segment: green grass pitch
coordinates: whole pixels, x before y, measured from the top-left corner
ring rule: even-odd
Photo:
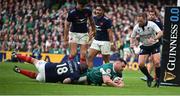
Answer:
[[[112,95],[137,95],[135,96],[144,95],[156,95],[154,96],[161,95],[170,95],[168,96],[176,95],[180,95],[180,88],[178,87],[162,86],[159,88],[149,88],[146,86],[146,82],[142,81],[141,81],[139,77],[143,76],[141,72],[139,71],[124,71],[124,79],[126,86],[123,88],[117,88],[104,86],[76,85],[65,84],[53,83],[42,83],[24,76],[16,73],[12,70],[15,64],[23,68],[32,70],[36,70],[34,66],[30,65],[31,64],[17,63],[6,62],[4,63],[0,63],[0,95],[103,95],[107,96]]]

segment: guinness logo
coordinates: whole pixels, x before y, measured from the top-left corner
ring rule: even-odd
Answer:
[[[167,81],[175,79],[177,77],[175,75],[169,72],[165,71],[164,81],[166,82]]]

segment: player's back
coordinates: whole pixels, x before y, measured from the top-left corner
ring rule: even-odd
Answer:
[[[111,80],[114,76],[117,76],[117,74],[114,70],[113,68],[113,64],[103,64],[102,66],[96,67],[92,69],[92,70],[87,73],[87,77],[89,81],[89,83],[93,83],[97,85],[101,85],[103,82],[102,76],[105,75],[106,75],[110,76]]]
[[[60,82],[62,83],[65,78],[70,78],[73,80],[71,81],[76,80],[80,77],[79,64],[76,64],[78,63],[73,61],[69,61],[67,62],[66,62],[62,64],[57,64],[47,63],[45,66],[45,72],[46,82]]]

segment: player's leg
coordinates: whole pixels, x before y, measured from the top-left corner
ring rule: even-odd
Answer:
[[[69,43],[70,53],[68,58],[69,60],[73,60],[75,57],[77,53],[78,41],[78,33],[73,32],[69,32]]]
[[[88,48],[89,37],[88,33],[80,33],[79,32],[78,37],[79,35],[77,43],[80,44],[80,62],[83,63],[81,64],[86,63],[86,56]]]
[[[110,59],[109,61],[110,55],[102,55],[103,57],[103,59],[105,63],[109,63]]]
[[[70,51],[69,60],[73,60],[77,53],[77,48],[78,44],[76,43],[70,43]]]
[[[149,58],[149,62],[147,64],[147,68],[149,73],[151,74],[153,70],[154,72],[155,73],[156,73],[156,72],[153,60],[153,56],[150,56]],[[154,80],[156,80],[156,74],[154,74],[154,78],[153,76]]]
[[[151,73],[153,69],[153,63],[152,56],[149,56],[147,66],[146,64],[148,72],[151,74]]]
[[[94,57],[98,54],[99,51],[95,49],[91,48],[90,47],[87,58],[87,62],[88,68],[92,68],[93,66],[93,61]]]
[[[88,51],[87,62],[88,68],[92,68],[93,66],[93,60],[95,56],[99,53],[101,49],[100,48],[101,44],[100,46],[101,42],[94,39],[92,42],[92,43]]]
[[[28,70],[19,68],[20,67],[16,66],[12,69],[17,73],[19,73],[30,78],[35,79],[36,78],[38,73]]]
[[[15,51],[14,53],[13,51],[12,56],[18,59],[29,63],[34,64],[40,60],[38,60],[36,59],[31,57],[19,54],[18,55]]]
[[[153,59],[155,68],[156,80],[156,82],[155,87],[159,87],[160,81],[161,68],[160,67],[160,53],[157,53],[152,55],[153,57]]]
[[[148,62],[146,64],[147,69],[150,75],[152,73],[153,69],[152,70],[153,66],[152,56],[149,56],[148,58]],[[145,75],[144,77],[139,77],[142,79],[140,80],[147,81],[147,77]]]
[[[147,78],[147,83],[148,87],[151,87],[151,84],[153,80],[152,76],[150,75],[145,65],[145,63],[148,57],[148,55],[142,54],[144,55],[139,55],[138,64],[139,62],[139,67],[141,71]]]
[[[100,49],[103,56],[103,59],[105,63],[109,63],[110,59],[109,61],[110,57],[111,50],[111,46],[110,42],[106,41],[101,41],[102,45],[100,45]]]
[[[88,47],[88,44],[81,44],[80,47],[80,62],[81,64],[85,64],[86,62],[86,55]]]

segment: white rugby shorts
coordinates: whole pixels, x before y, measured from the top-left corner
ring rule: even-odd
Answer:
[[[88,33],[79,33],[73,32],[69,32],[69,43],[73,43],[82,44],[88,44],[89,38],[89,37]]]
[[[39,72],[36,78],[36,80],[43,82],[45,82],[45,64],[48,62],[41,60],[39,60],[35,65],[35,66]]]
[[[91,46],[89,47],[96,50],[97,50],[101,52],[101,54],[106,55],[112,54],[111,53],[111,45],[110,41],[99,41],[94,39],[92,42]]]

